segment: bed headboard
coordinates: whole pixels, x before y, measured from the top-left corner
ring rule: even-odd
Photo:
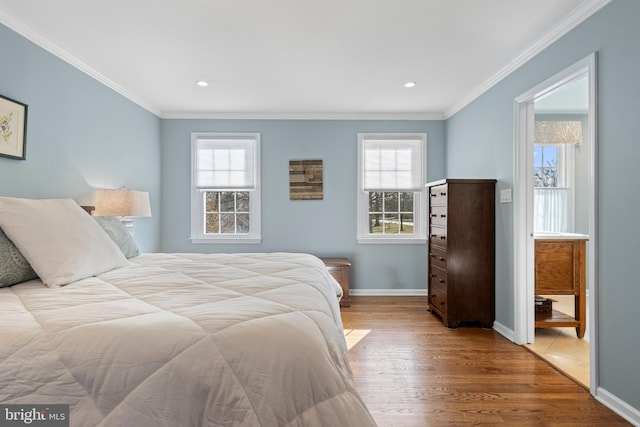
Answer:
[[[93,215],[93,211],[95,210],[95,206],[81,206],[89,215]]]

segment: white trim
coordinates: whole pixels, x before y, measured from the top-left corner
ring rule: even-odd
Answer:
[[[590,0],[581,5],[577,8],[565,19],[554,28],[546,33],[531,46],[481,85],[462,99],[451,108],[445,111],[445,119],[449,118],[465,107],[512,73],[544,50],[563,36],[612,1],[610,0]]]
[[[69,64],[136,104],[160,118],[161,111],[153,105],[112,80],[49,40],[47,38],[21,22],[13,16],[0,9],[0,22],[15,32]]]
[[[288,113],[228,112],[209,113],[191,112],[184,113],[176,112],[163,112],[156,106],[124,88],[52,42],[5,11],[0,10],[0,22],[12,30],[88,75],[136,104],[163,119],[275,119],[326,120],[446,120],[462,109],[528,61],[599,10],[608,4],[612,0],[590,0],[578,7],[565,19],[553,29],[549,31],[535,43],[477,88],[451,107],[443,112],[391,112],[369,113]]]
[[[515,100],[514,139],[515,143],[514,152],[514,216],[513,220],[514,240],[514,308],[514,343],[519,344],[530,343],[534,328],[527,323],[533,314],[533,309],[520,310],[516,307],[529,307],[528,301],[533,301],[533,294],[529,296],[528,287],[520,285],[530,281],[533,276],[532,270],[527,268],[526,259],[533,256],[533,240],[528,238],[525,233],[520,233],[519,230],[533,230],[533,207],[529,205],[527,195],[529,186],[533,188],[533,178],[527,172],[527,164],[533,164],[533,160],[528,158],[531,154],[526,148],[526,142],[528,138],[532,139],[533,129],[527,129],[526,124],[532,122],[533,108],[533,101],[526,98]],[[527,179],[517,179],[524,174]],[[526,125],[520,127],[520,122]]]
[[[390,237],[383,238],[381,237],[357,237],[357,244],[427,244],[427,238],[415,237],[397,237],[397,235],[390,235]]]
[[[261,237],[255,237],[251,236],[247,237],[243,236],[232,237],[228,237],[219,237],[197,238],[190,238],[190,242],[196,244],[261,244]]]
[[[357,220],[356,239],[358,244],[425,244],[427,240],[427,234],[425,221],[426,203],[426,189],[421,186],[420,190],[414,192],[414,234],[410,235],[395,234],[391,235],[369,234],[368,200],[367,193],[363,188],[364,140],[369,139],[402,140],[407,139],[420,139],[422,143],[422,161],[419,182],[424,182],[427,174],[426,168],[427,162],[427,133],[391,132],[387,133],[357,133],[357,191],[356,195],[357,201]]]
[[[261,134],[252,132],[191,132],[191,148],[190,219],[190,239],[191,243],[206,244],[254,244],[261,243],[261,191],[260,156]],[[255,185],[250,198],[250,227],[249,234],[242,234],[234,235],[230,234],[210,235],[205,235],[202,223],[202,216],[204,208],[200,190],[197,186],[197,152],[196,147],[198,139],[208,139],[218,139],[249,138],[255,140],[254,165],[254,179]]]
[[[589,73],[589,113],[587,133],[590,142],[588,146],[589,152],[588,176],[589,186],[592,191],[592,196],[589,200],[589,209],[588,226],[590,234],[589,248],[587,256],[587,275],[588,319],[590,354],[590,392],[595,395],[600,384],[598,363],[599,357],[598,345],[599,341],[598,321],[599,317],[598,306],[595,302],[599,299],[598,262],[599,264],[598,250],[599,238],[597,225],[599,192],[598,181],[598,148],[599,144],[598,137],[598,109],[597,88],[598,75],[597,52],[587,58]]]
[[[532,216],[533,188],[533,177],[529,170],[529,165],[533,166],[532,151],[528,149],[527,140],[534,141],[534,128],[526,129],[526,123],[534,123],[533,101],[595,68],[595,54],[592,54],[555,75],[522,94],[515,99],[514,154],[514,186],[518,191],[514,198],[514,292],[516,307],[527,307],[525,314],[515,309],[515,322],[516,344],[532,343],[534,334],[533,319],[535,315],[532,304],[526,303],[533,300],[534,291],[533,284],[533,266],[525,261],[533,258],[533,220]],[[596,92],[590,92],[590,105],[593,101]],[[520,283],[526,283],[525,292],[521,289]],[[595,132],[589,139],[595,143]],[[588,265],[596,262],[589,258]],[[519,233],[518,230],[526,230],[526,233]],[[595,225],[590,220],[590,228]],[[525,180],[519,179],[524,174]],[[593,181],[589,185],[596,185]],[[596,209],[594,205],[589,208]],[[596,277],[588,274],[590,278]],[[589,159],[592,164],[594,159]],[[590,117],[590,123],[594,121]]]
[[[533,257],[533,226],[531,216],[533,199],[532,166],[533,129],[527,128],[533,121],[533,104],[534,100],[585,74],[589,74],[589,103],[588,134],[588,176],[590,195],[588,203],[589,221],[589,249],[587,253],[587,287],[591,296],[588,300],[589,320],[588,324],[590,349],[590,391],[594,396],[599,385],[597,344],[598,340],[597,332],[598,316],[596,301],[598,297],[597,252],[598,245],[596,224],[598,191],[597,186],[597,142],[596,124],[597,120],[596,79],[596,53],[593,53],[526,92],[515,99],[514,150],[514,187],[518,189],[514,201],[514,226],[513,230],[514,248],[514,320],[515,342],[521,344],[533,342],[535,313],[532,305],[534,290]]]
[[[427,297],[427,289],[425,288],[423,289],[350,289],[348,293],[352,296],[423,296]],[[425,303],[425,311],[427,307],[426,300]]]
[[[610,409],[631,423],[636,426],[640,426],[640,411],[608,391],[599,386],[595,395],[596,400],[597,400]]]
[[[515,341],[515,335],[514,330],[507,327],[503,324],[497,321],[494,321],[493,328],[494,330],[506,338],[513,342]]]
[[[227,119],[250,120],[374,120],[396,120],[400,121],[445,120],[446,118],[444,114],[439,112],[431,113],[427,112],[369,113],[312,112],[308,113],[290,112],[273,113],[263,112],[207,112],[203,113],[197,112],[187,113],[173,112],[165,112],[159,116],[163,119]]]

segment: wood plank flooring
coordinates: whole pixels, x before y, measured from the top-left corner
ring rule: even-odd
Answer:
[[[583,388],[525,349],[514,344],[494,331],[474,326],[464,326],[454,330],[444,327],[436,316],[426,311],[426,297],[351,297],[352,306],[341,310],[344,328],[351,331],[346,337],[352,346],[350,350],[351,363],[357,388],[380,427],[447,426],[479,425],[490,426],[626,426],[630,424],[598,402]]]

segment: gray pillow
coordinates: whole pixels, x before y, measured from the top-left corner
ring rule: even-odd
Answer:
[[[0,228],[0,288],[10,286],[25,281],[37,278],[38,277],[28,262],[4,232]]]
[[[139,250],[133,237],[126,229],[122,223],[117,217],[109,216],[96,216],[98,217],[93,217],[120,249],[126,258],[131,258],[139,255]]]

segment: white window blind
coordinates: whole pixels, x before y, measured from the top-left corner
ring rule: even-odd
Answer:
[[[363,190],[371,192],[376,191],[421,191],[423,184],[422,170],[423,154],[423,139],[388,139],[366,138],[362,140],[363,145],[362,156]]]
[[[197,160],[196,185],[197,189],[245,189],[250,190],[255,189],[255,161],[256,143],[255,139],[239,138],[202,138],[196,140]]]

